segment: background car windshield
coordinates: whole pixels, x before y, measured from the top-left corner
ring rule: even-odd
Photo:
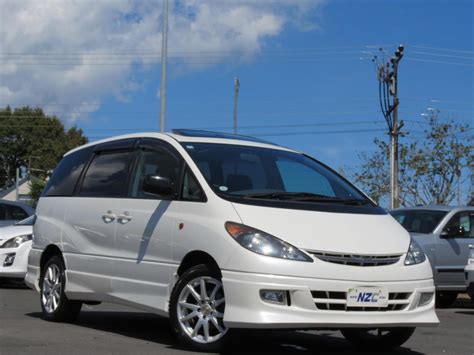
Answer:
[[[22,226],[32,226],[34,224],[35,216],[36,215],[33,215],[29,217],[16,223],[15,224],[15,225]]]
[[[308,193],[336,199],[353,200],[367,200],[365,196],[339,176],[312,159],[302,154],[281,150],[239,145],[204,143],[183,143],[184,147],[191,156],[210,185],[218,193],[240,196],[264,193]]]
[[[446,211],[424,210],[398,210],[389,212],[408,232],[416,233],[427,234],[433,233],[434,230],[443,218],[447,213]]]

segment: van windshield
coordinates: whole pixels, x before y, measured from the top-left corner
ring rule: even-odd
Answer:
[[[408,232],[415,233],[428,234],[433,233],[436,228],[441,221],[447,213],[447,211],[435,210],[420,210],[398,210],[390,211],[390,213]]]
[[[302,154],[283,150],[250,146],[193,142],[182,144],[190,155],[211,187],[218,195],[246,199],[260,199],[298,202],[357,205],[373,205],[370,201],[354,187],[336,173],[314,160]]]

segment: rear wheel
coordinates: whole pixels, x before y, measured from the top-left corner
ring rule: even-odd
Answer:
[[[365,350],[375,350],[380,351],[396,349],[406,342],[414,332],[416,328],[378,328],[372,329],[358,328],[342,329],[341,331],[345,338],[358,348]]]
[[[436,307],[439,308],[448,308],[452,306],[455,302],[459,293],[456,291],[438,291],[436,294]]]
[[[225,309],[225,298],[224,291],[219,271],[212,267],[207,265],[197,265],[184,273],[180,278],[175,286],[171,296],[169,313],[172,326],[178,337],[181,342],[194,350],[203,351],[216,351],[221,349],[227,341],[229,337],[229,331],[224,324],[223,320]]]
[[[61,257],[55,255],[48,260],[43,269],[41,274],[40,285],[41,287],[40,296],[43,318],[49,321],[59,322],[68,321],[72,321],[76,319],[80,311],[82,304],[80,301],[72,301],[67,298],[64,292],[66,283],[64,262]]]

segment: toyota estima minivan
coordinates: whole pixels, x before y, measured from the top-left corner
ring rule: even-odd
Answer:
[[[85,145],[68,152],[53,173],[37,207],[32,251],[29,256],[27,283],[38,290],[44,318],[53,321],[70,321],[77,316],[83,303],[113,302],[128,305],[169,317],[174,329],[181,341],[197,350],[215,350],[223,346],[238,328],[281,329],[340,329],[348,340],[360,347],[393,348],[405,343],[417,326],[430,326],[438,323],[434,308],[434,288],[431,268],[424,254],[399,223],[341,176],[311,157],[290,149],[247,137],[188,130],[176,130],[171,134],[147,133],[122,136]]]

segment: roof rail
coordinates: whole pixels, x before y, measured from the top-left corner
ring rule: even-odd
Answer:
[[[229,139],[250,141],[255,142],[276,145],[275,143],[261,139],[250,136],[241,135],[229,133],[209,131],[204,130],[186,129],[173,129],[171,133],[178,135],[192,137],[215,138]]]

